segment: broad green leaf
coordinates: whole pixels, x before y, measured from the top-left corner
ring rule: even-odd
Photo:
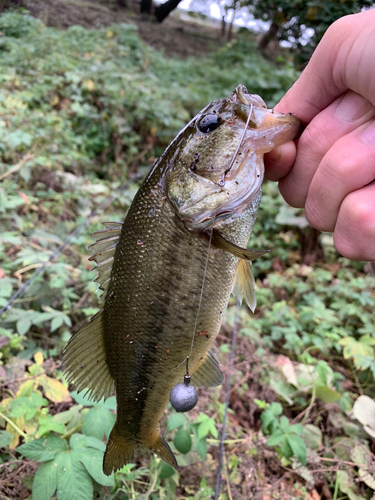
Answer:
[[[266,446],[274,446],[279,445],[284,438],[285,435],[284,434],[281,430],[276,430],[268,439],[266,444],[268,445]]]
[[[176,412],[171,415],[168,421],[167,430],[170,431],[184,426],[186,422],[186,417],[182,413],[178,413]]]
[[[215,438],[219,437],[218,436],[218,432],[216,427],[215,422],[213,419],[206,415],[204,415],[204,418],[201,418],[201,422],[198,428],[198,435],[199,439],[204,438],[210,434]],[[198,423],[198,418],[197,421]]]
[[[58,452],[67,450],[67,445],[66,441],[55,435],[51,434],[44,438],[40,438],[32,441],[28,443],[21,445],[16,450],[26,457],[32,460],[40,462],[44,462],[53,459]]]
[[[310,424],[307,424],[303,426],[303,439],[304,441],[311,450],[318,450],[322,445],[322,432],[320,428],[314,425]]]
[[[338,401],[341,397],[341,394],[326,385],[322,386],[317,386],[316,389],[316,396],[320,399],[325,403],[334,403]]]
[[[55,421],[51,415],[49,414],[45,414],[47,415],[40,415],[38,418],[38,422],[40,426],[38,430],[38,434],[40,438],[41,437],[50,432],[53,431],[57,433],[63,434],[65,431],[65,427],[62,423]]]
[[[79,415],[80,409],[78,405],[73,405],[69,410],[59,413],[55,414],[53,417],[56,422],[59,422],[63,424],[67,424],[76,419]]]
[[[57,476],[58,470],[57,463],[54,459],[41,464],[38,468],[36,473],[34,479],[32,487],[32,500],[49,500],[55,492],[57,485]]]
[[[176,448],[180,453],[187,454],[191,449],[192,443],[191,438],[190,431],[191,430],[187,429],[180,428],[177,432],[173,442]]]
[[[102,441],[104,434],[108,438],[111,431],[115,423],[116,419],[115,414],[110,411],[103,405],[95,405],[86,413],[83,419],[83,423],[82,430],[85,434],[89,436],[93,436]]]
[[[164,462],[162,462],[160,470],[158,475],[159,479],[168,479],[176,473],[176,470],[170,465]]]
[[[79,462],[78,457],[75,457],[73,452],[60,453],[58,457],[58,469],[57,496],[58,500],[92,500],[93,496],[93,485],[91,477],[82,464]]]
[[[52,320],[51,322],[50,331],[53,332],[59,328],[64,322],[62,316],[55,316]]]
[[[114,478],[113,474],[107,477],[103,472],[103,451],[95,450],[91,448],[87,448],[79,453],[79,459],[83,464],[91,476],[95,481],[103,486],[114,486]]]
[[[192,427],[194,437],[194,441],[197,451],[199,455],[202,458],[203,462],[206,458],[207,452],[207,444],[206,437],[200,439],[198,436],[198,430],[199,426],[195,423]]]
[[[78,434],[76,433],[71,436],[70,441],[70,447],[73,449],[77,449],[81,448],[90,447],[100,451],[104,451],[105,447],[104,443],[95,437],[91,436],[87,436],[83,434]]]
[[[25,317],[21,318],[17,321],[16,326],[18,334],[21,336],[25,335],[29,330],[32,324],[32,322],[30,318],[28,317]]]
[[[375,340],[368,335],[366,335],[357,340],[353,337],[346,337],[337,342],[344,347],[343,354],[345,359],[353,358],[355,364],[356,362],[356,358],[358,355],[374,357],[374,351],[372,345],[374,344]]]
[[[291,458],[293,456],[293,452],[291,448],[288,440],[286,435],[284,435],[283,438],[280,443],[280,449],[283,456],[287,459]]]
[[[0,448],[6,447],[7,446],[11,443],[12,439],[12,435],[8,432],[5,430],[0,430]]]
[[[306,452],[307,454],[306,446],[302,438],[294,434],[290,434],[287,438],[288,442],[289,445],[294,454],[301,463],[305,466],[306,464]]]
[[[85,391],[83,391],[79,393],[76,392],[78,391],[72,391],[70,394],[73,399],[79,404],[81,404],[85,406],[93,406],[99,404],[101,403],[99,401],[99,403],[89,399],[86,395],[85,397]]]

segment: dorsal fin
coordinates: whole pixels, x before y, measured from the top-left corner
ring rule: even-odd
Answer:
[[[96,253],[88,260],[93,261],[98,265],[93,269],[98,271],[98,277],[93,281],[99,283],[99,289],[103,291],[102,298],[104,301],[110,281],[111,273],[116,247],[121,235],[122,223],[116,222],[104,222],[103,224],[107,229],[95,232],[92,236],[95,238],[96,242],[88,247],[90,249],[94,249]]]

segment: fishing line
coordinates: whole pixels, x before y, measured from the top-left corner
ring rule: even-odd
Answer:
[[[231,349],[229,365],[226,392],[224,411],[223,424],[220,445],[219,459],[217,471],[217,478],[215,494],[215,500],[217,500],[220,492],[220,488],[221,472],[223,459],[224,449],[225,433],[229,401],[230,388],[231,384],[232,372],[234,356],[236,340],[238,329],[238,319],[240,308],[240,301],[237,301],[236,305],[233,332]]]
[[[230,170],[231,170],[233,166],[245,136],[248,126],[250,122],[253,110],[253,104],[249,104],[249,110],[247,120],[238,145],[229,166],[225,171],[221,180],[218,182],[219,186],[223,187],[225,184],[225,177]]]
[[[190,352],[188,357],[190,357],[193,349],[194,340],[196,332],[199,315],[200,313],[203,296],[204,287],[207,273],[209,258],[213,230],[214,229],[210,228],[210,234],[208,247],[207,254],[204,271],[203,279],[200,296],[198,308],[194,326]]]
[[[0,316],[10,308],[12,304],[35,280],[45,269],[52,260],[58,257],[58,256],[65,248],[81,231],[86,225],[88,225],[92,218],[99,214],[101,210],[106,208],[117,196],[122,191],[128,188],[132,183],[142,177],[138,174],[137,174],[117,188],[114,193],[110,195],[87,217],[85,221],[78,226],[76,228],[50,256],[19,289],[0,310]]]
[[[184,363],[186,362],[186,366],[187,368],[186,373],[188,376],[188,361],[192,353],[197,326],[199,315],[200,313],[203,296],[204,287],[207,273],[209,258],[209,254],[211,245],[213,229],[211,227],[206,259],[201,290],[199,302],[193,330],[193,334],[191,344],[189,355],[179,364],[174,368],[170,371],[173,371],[178,368]]]

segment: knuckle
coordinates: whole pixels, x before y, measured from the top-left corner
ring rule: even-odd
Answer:
[[[305,208],[305,212],[306,218],[311,226],[320,231],[332,231],[334,226],[329,217],[327,213],[322,206],[320,199],[314,196],[309,196],[306,201]]]
[[[338,251],[345,257],[353,259],[366,260],[375,260],[375,202],[372,203],[366,196],[362,198],[356,190],[345,198],[341,206],[338,222],[335,229],[334,238],[335,245]]]

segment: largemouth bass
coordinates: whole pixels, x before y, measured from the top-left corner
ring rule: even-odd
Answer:
[[[222,384],[223,376],[211,350],[232,290],[238,298],[243,296],[251,309],[255,307],[254,282],[250,262],[263,253],[246,249],[259,207],[264,169],[263,155],[277,145],[293,139],[297,136],[300,124],[298,118],[269,110],[259,96],[249,94],[241,84],[230,97],[210,103],[179,133],[156,163],[138,191],[123,223],[104,223],[106,229],[95,234],[97,242],[92,245],[97,254],[90,258],[96,261],[99,274],[97,280],[105,295],[102,309],[71,338],[64,352],[63,365],[67,379],[78,391],[86,390],[93,400],[109,397],[115,388],[117,399],[117,419],[108,441],[103,464],[104,473],[109,474],[133,459],[135,450],[145,448],[157,453],[163,460],[175,467],[177,463],[173,453],[160,433],[160,422],[172,388],[185,377],[185,360],[189,355],[189,370],[193,385],[209,387]]]

